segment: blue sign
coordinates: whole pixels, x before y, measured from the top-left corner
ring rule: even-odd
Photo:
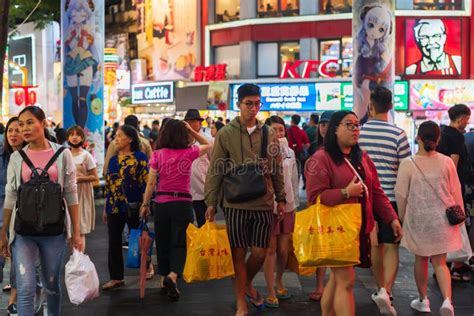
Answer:
[[[262,106],[261,111],[289,111],[312,112],[316,111],[316,83],[311,83],[265,83],[257,85],[261,88],[261,98]],[[237,105],[238,99],[237,90],[241,85],[232,85],[231,90],[232,91],[231,106],[232,110],[239,111]]]
[[[132,85],[132,104],[141,104],[164,103],[170,103],[174,101],[174,85],[172,81],[167,82],[160,82],[150,83],[136,84]]]

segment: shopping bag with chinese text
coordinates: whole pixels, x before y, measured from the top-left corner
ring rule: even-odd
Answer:
[[[230,245],[227,233],[224,225],[218,225],[214,222],[206,222],[200,229],[190,223],[187,229],[187,255],[183,275],[184,280],[189,283],[196,281],[205,281],[215,279],[220,279],[234,275],[234,270]]]
[[[326,267],[340,267],[353,266],[360,263],[359,236],[362,222],[361,209],[361,204],[342,204],[329,207],[320,203],[319,197],[317,203],[302,211],[296,213],[296,217],[295,230],[293,236],[296,257],[302,266]]]

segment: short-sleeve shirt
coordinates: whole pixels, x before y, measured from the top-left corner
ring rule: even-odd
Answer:
[[[88,171],[93,169],[96,168],[96,164],[92,156],[88,151],[84,150],[82,150],[82,151],[79,155],[75,156],[73,156],[73,161],[76,165],[80,164],[84,165],[85,169],[88,170]]]
[[[287,134],[289,145],[289,147],[294,150],[297,155],[303,151],[303,145],[305,144],[309,144],[309,140],[307,135],[305,131],[301,130],[298,126],[292,126],[288,129]]]
[[[43,169],[49,161],[54,155],[54,149],[50,148],[46,150],[34,151],[29,149],[25,150],[28,157],[36,168],[40,168]],[[22,182],[24,183],[28,182],[31,178],[32,171],[24,161],[22,163]],[[48,173],[51,181],[57,182],[58,178],[58,173],[57,164],[53,162],[53,165],[49,168]]]
[[[394,191],[400,162],[411,155],[410,148],[406,134],[402,129],[388,122],[379,120],[369,120],[362,128],[360,134],[359,144],[362,149],[366,151],[374,163],[382,188],[392,203],[396,201]]]
[[[461,183],[463,188],[466,183],[471,172],[470,167],[470,161],[469,156],[465,142],[464,136],[461,132],[454,128],[449,126],[445,126],[442,130],[441,140],[439,146],[437,147],[437,151],[447,156],[455,155],[459,155],[459,161],[457,167],[457,172]]]
[[[190,185],[193,161],[199,157],[199,146],[193,146],[183,149],[174,149],[164,148],[153,152],[149,166],[152,173],[157,173],[159,178],[156,191],[159,192],[174,192],[190,194]],[[163,195],[157,195],[155,199],[156,203],[164,203],[178,201],[191,201],[191,198],[178,197]]]

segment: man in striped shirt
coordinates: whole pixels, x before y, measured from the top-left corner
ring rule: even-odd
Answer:
[[[361,130],[359,143],[362,149],[366,151],[375,164],[382,187],[389,198],[395,210],[397,209],[394,191],[399,165],[402,159],[409,157],[411,153],[406,134],[403,130],[388,122],[389,112],[393,108],[391,91],[383,87],[377,87],[371,94],[369,109],[369,121],[363,126]],[[378,225],[378,246],[372,246],[372,271],[376,280],[379,290],[373,294],[372,298],[380,309],[381,314],[396,315],[396,312],[391,302],[393,299],[391,295],[392,287],[396,278],[399,262],[399,244],[395,242],[395,237],[390,226],[376,218]]]

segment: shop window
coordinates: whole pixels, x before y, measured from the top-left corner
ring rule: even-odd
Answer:
[[[280,74],[283,62],[293,62],[300,59],[300,47],[299,42],[284,42],[280,43],[258,43],[258,69],[257,73],[258,77],[276,77]]]
[[[239,20],[240,18],[240,0],[216,0],[216,23],[221,23]]]
[[[353,53],[352,42],[352,38],[346,37],[341,39],[321,40],[320,43],[320,60],[325,61],[331,59],[336,59],[339,61],[339,65],[338,69],[334,69],[337,76],[342,77],[350,77],[352,74],[352,59]]]
[[[399,10],[464,10],[464,0],[396,0],[396,8]]]
[[[286,16],[299,16],[299,0],[258,0],[257,3],[258,7],[257,8],[259,18],[273,17]]]
[[[321,0],[319,10],[320,14],[332,14],[347,13],[351,13],[352,11],[352,0]]]
[[[214,64],[227,64],[226,71],[227,69],[227,75],[228,79],[236,79],[240,78],[240,45],[233,45],[231,46],[226,46],[216,47],[214,50]]]

